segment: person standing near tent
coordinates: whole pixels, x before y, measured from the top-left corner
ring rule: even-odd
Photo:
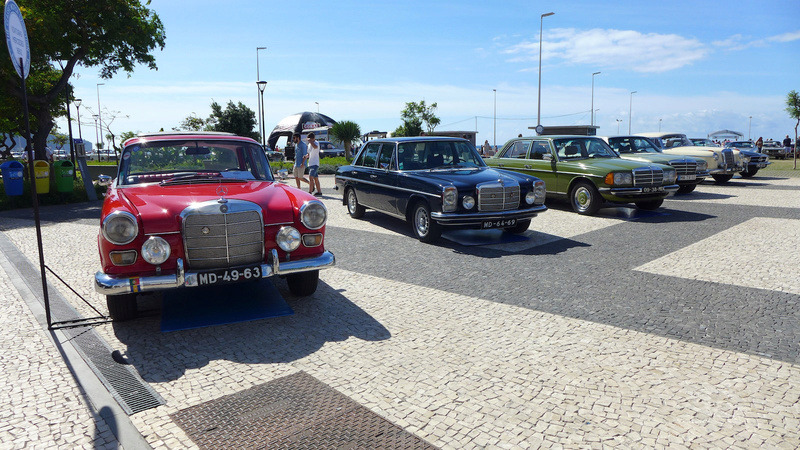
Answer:
[[[305,158],[307,154],[307,145],[302,141],[299,133],[295,133],[293,136],[293,142],[295,146],[295,160],[293,170],[293,174],[295,178],[298,190],[301,188],[301,181],[310,184],[309,180],[304,177],[305,167]]]
[[[792,141],[788,134],[786,137],[783,141],[783,145],[785,150],[785,154],[787,155],[792,154],[791,151],[792,151],[791,146]]]
[[[758,153],[762,153],[763,143],[763,138],[761,137],[759,137],[755,144]]]
[[[320,161],[320,145],[316,142],[314,133],[312,132],[308,134],[308,151],[306,158],[308,161],[310,185],[309,192],[316,196],[322,196],[320,182],[318,176],[318,172]]]

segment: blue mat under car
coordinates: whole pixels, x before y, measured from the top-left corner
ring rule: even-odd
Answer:
[[[445,230],[442,234],[443,238],[464,246],[474,246],[489,245],[504,244],[529,240],[529,237],[522,234],[514,234],[505,232],[501,229],[478,230],[468,229],[456,229],[452,230]]]
[[[161,331],[166,332],[190,329],[291,315],[293,311],[270,280],[261,280],[257,282],[233,284],[196,288],[188,288],[168,290],[163,293]]]

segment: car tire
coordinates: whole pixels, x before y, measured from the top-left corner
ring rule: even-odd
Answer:
[[[312,295],[316,291],[319,278],[319,270],[315,270],[311,271],[305,272],[287,275],[287,282],[290,292],[294,295],[300,297]]]
[[[740,172],[741,177],[744,178],[750,178],[754,176],[755,176],[759,169],[754,169],[753,171],[749,170],[745,172],[745,171]]]
[[[634,202],[637,208],[645,210],[655,210],[659,208],[663,203],[664,199],[657,199],[653,200]]]
[[[116,322],[120,322],[130,320],[136,318],[138,314],[137,305],[137,294],[124,294],[120,295],[106,296],[106,300],[110,318]]]
[[[516,225],[512,227],[505,228],[504,231],[514,234],[521,234],[525,232],[529,227],[531,223],[530,218],[525,220],[518,220]]]
[[[574,185],[570,191],[570,202],[574,211],[582,215],[593,215],[599,210],[603,202],[599,192],[593,185],[585,181],[580,181]]]
[[[365,213],[365,207],[359,204],[357,199],[357,195],[354,188],[349,188],[346,192],[347,209],[350,216],[355,219],[359,219],[363,217]]]
[[[427,243],[432,243],[440,238],[442,231],[442,226],[432,219],[430,208],[427,203],[423,201],[418,201],[413,207],[410,219],[411,227],[415,237],[422,242]]]
[[[727,174],[723,175],[712,175],[712,176],[716,183],[725,183],[731,180],[733,176],[734,175]]]
[[[697,185],[696,184],[692,184],[690,185],[680,185],[677,191],[677,194],[687,194],[692,192],[696,189]]]

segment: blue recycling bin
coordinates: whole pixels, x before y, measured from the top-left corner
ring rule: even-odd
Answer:
[[[9,161],[0,165],[0,170],[2,173],[3,184],[6,196],[15,196],[22,195],[23,191],[23,175],[24,165],[17,161]]]

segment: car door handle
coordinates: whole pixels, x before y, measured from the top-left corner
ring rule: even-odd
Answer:
[[[530,165],[526,165],[528,164],[524,165],[524,168],[526,169],[530,169],[533,167]]]
[[[504,168],[504,164],[498,164],[498,167],[502,168],[503,166]]]
[[[371,173],[370,178],[375,179],[377,178],[377,175],[373,174],[372,175]]]
[[[357,175],[358,173],[358,172],[354,170],[354,171],[351,172],[352,175]]]

